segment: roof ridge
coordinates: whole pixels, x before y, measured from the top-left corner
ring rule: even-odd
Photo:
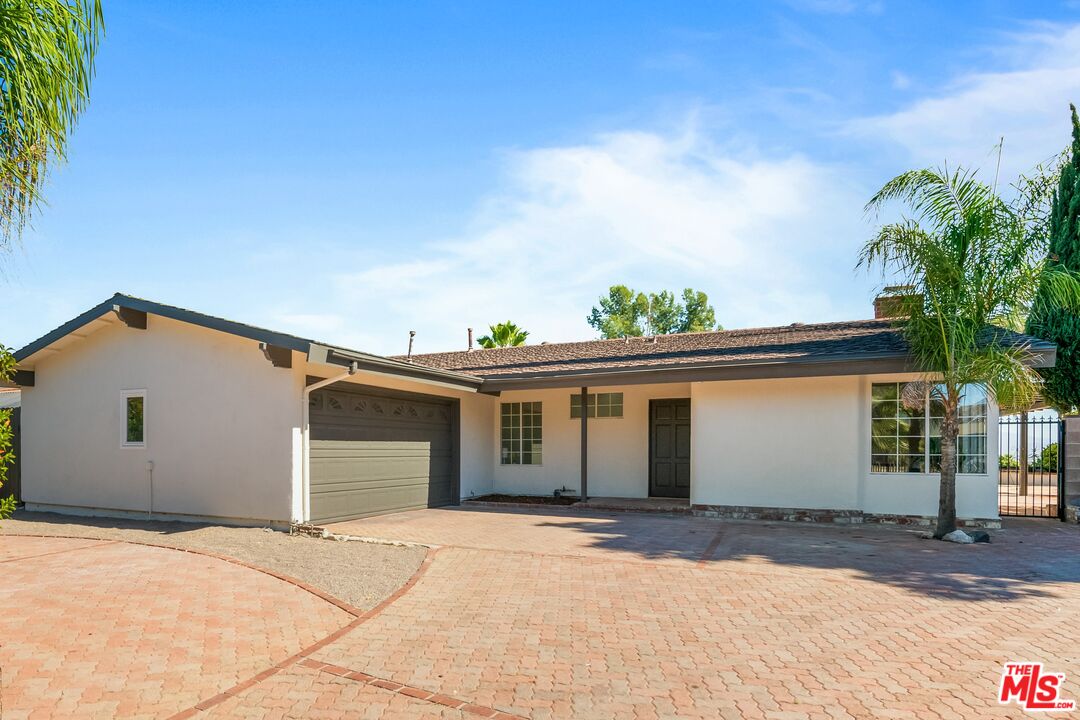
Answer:
[[[719,335],[736,335],[740,333],[759,333],[798,330],[859,323],[889,324],[895,321],[890,319],[866,318],[862,319],[825,322],[821,323],[792,323],[785,325],[724,329],[708,331],[691,331],[654,335],[626,336],[615,338],[597,338],[573,341],[547,342],[488,348],[480,348],[460,350],[450,350],[412,354],[412,358],[455,354],[500,351],[519,351],[523,348],[556,348],[572,345],[612,343],[629,343],[636,339],[644,341],[648,339],[672,338],[689,336],[700,337]],[[406,355],[395,355],[390,357],[398,358]]]

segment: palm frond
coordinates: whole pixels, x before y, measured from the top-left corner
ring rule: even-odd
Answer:
[[[63,160],[66,155],[67,141],[78,117],[86,107],[98,44],[103,31],[103,18],[100,0],[4,0],[0,5],[0,250],[20,235],[33,209],[40,200],[46,167],[50,159]]]
[[[991,188],[976,179],[975,172],[958,168],[950,174],[947,170],[925,169],[908,171],[897,176],[884,185],[865,206],[866,213],[876,215],[887,204],[894,201],[905,203],[914,212],[915,220],[937,229],[956,223],[993,205],[997,200]]]

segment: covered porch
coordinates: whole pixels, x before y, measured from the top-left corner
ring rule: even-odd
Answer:
[[[583,504],[595,509],[689,511],[691,499],[691,447],[692,403],[690,383],[657,383],[614,386],[581,386],[505,391],[500,394],[496,420],[497,445],[492,490],[497,494],[543,496],[578,496]]]

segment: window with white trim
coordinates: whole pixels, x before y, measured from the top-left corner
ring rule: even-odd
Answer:
[[[908,408],[901,399],[906,382],[873,383],[871,397],[871,473],[940,473],[941,427],[944,412],[941,402],[927,394],[918,408]],[[986,474],[987,434],[987,395],[981,387],[967,385],[962,391],[959,408],[959,435],[957,443],[957,472],[965,474]]]
[[[589,401],[588,418],[621,418],[623,414],[623,392],[615,393],[592,393],[588,394]],[[570,419],[577,419],[581,418],[582,395],[579,393],[570,395]]]
[[[501,465],[540,465],[542,461],[542,402],[514,402],[501,404]]]
[[[146,447],[146,426],[145,422],[146,400],[146,390],[131,390],[122,392],[124,419],[122,447]]]

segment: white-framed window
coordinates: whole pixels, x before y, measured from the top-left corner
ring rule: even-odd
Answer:
[[[502,465],[540,465],[542,461],[542,402],[513,402],[501,404],[501,448],[500,457]]]
[[[623,392],[615,393],[589,393],[589,399],[588,418],[621,418],[623,414]],[[582,395],[579,393],[570,395],[570,419],[577,419],[581,418]]]
[[[944,412],[939,400],[925,396],[920,408],[908,408],[901,399],[906,382],[872,383],[871,402],[871,473],[940,473],[941,425]],[[961,395],[959,413],[960,430],[957,445],[957,472],[964,474],[985,474],[987,470],[987,423],[988,403],[985,391],[978,386],[966,386]]]
[[[144,388],[137,390],[127,390],[122,392],[123,406],[122,447],[137,448],[146,447],[146,404],[147,392]]]

